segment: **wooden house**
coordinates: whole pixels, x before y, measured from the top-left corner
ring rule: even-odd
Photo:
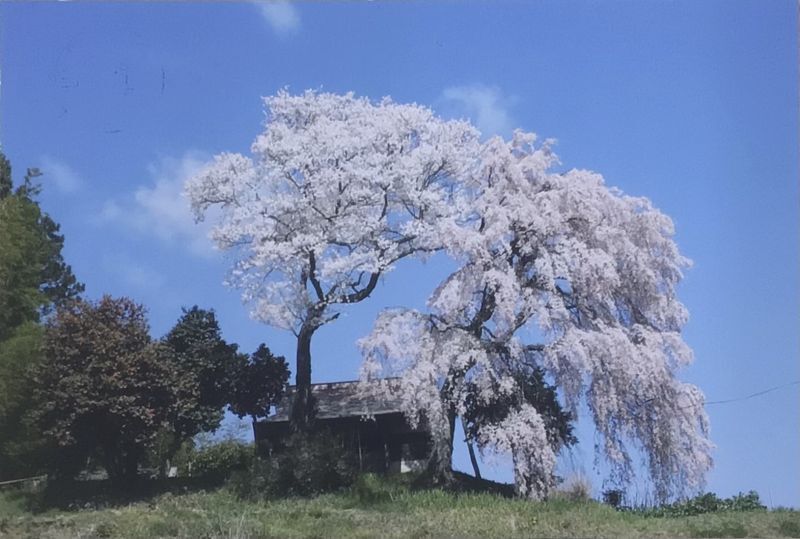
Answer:
[[[360,387],[361,381],[312,384],[312,392],[316,405],[316,426],[326,428],[340,437],[346,450],[353,452],[353,456],[362,471],[373,472],[404,472],[420,470],[426,465],[430,447],[430,435],[423,424],[411,429],[401,412],[397,399],[390,397],[372,397]],[[295,392],[294,385],[290,387],[276,408],[276,413],[257,423],[255,427],[256,444],[266,453],[280,449],[282,439],[290,434],[289,415]],[[368,383],[393,385],[397,382],[393,380],[382,380]]]

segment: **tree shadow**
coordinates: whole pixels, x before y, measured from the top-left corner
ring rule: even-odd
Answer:
[[[192,478],[163,478],[153,479],[141,477],[123,484],[114,483],[106,479],[82,480],[60,480],[48,481],[45,486],[35,490],[20,490],[9,495],[22,501],[27,510],[33,513],[39,513],[54,509],[67,511],[110,508],[122,506],[137,502],[145,502],[164,494],[184,494],[217,489],[223,485],[223,480],[202,477]]]

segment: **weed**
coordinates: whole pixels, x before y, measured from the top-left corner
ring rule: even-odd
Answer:
[[[800,518],[797,518],[793,520],[787,519],[781,520],[778,527],[780,534],[787,537],[800,538]]]
[[[748,536],[748,532],[744,525],[740,522],[724,521],[726,522],[716,523],[692,524],[689,526],[690,536],[700,538],[713,538],[726,537],[739,538]]]

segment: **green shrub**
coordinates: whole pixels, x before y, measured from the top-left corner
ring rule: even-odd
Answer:
[[[234,472],[248,470],[252,465],[254,458],[254,448],[252,444],[248,444],[233,440],[228,440],[209,445],[187,453],[181,460],[179,466],[181,474],[205,479],[212,482],[221,482],[231,477]]]
[[[746,494],[740,493],[725,501],[726,505],[725,509],[733,511],[765,511],[767,508],[760,501],[760,497],[756,491],[750,491]]]
[[[730,498],[719,498],[716,494],[708,492],[687,500],[653,508],[638,509],[634,511],[649,516],[659,516],[675,517],[690,516],[720,512],[765,511],[767,507],[760,503],[758,492],[750,491],[746,494],[740,493]]]
[[[724,500],[720,499],[716,494],[709,492],[688,500],[684,503],[675,505],[674,509],[686,515],[696,515],[716,512],[722,510],[725,505]]]
[[[607,489],[602,492],[602,499],[604,503],[613,507],[617,509],[622,507],[625,497],[624,491],[620,489]]]
[[[800,538],[800,520],[794,520],[786,519],[780,521],[779,527],[779,531],[783,536],[796,538]]]
[[[391,480],[394,478],[368,473],[358,476],[353,485],[351,491],[354,498],[358,501],[359,505],[365,506],[378,505],[384,503],[392,503],[402,492],[408,492],[408,487],[400,482]]]
[[[351,454],[343,449],[340,438],[327,430],[308,433],[297,433],[288,437],[281,448],[274,448],[273,453],[269,458],[255,460],[248,471],[235,473],[228,485],[238,496],[246,498],[294,496],[307,496],[340,490],[352,485],[357,473],[357,468]]]

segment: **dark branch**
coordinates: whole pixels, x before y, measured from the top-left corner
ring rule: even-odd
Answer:
[[[375,288],[381,275],[380,271],[371,273],[369,280],[365,287],[350,294],[343,296],[338,303],[357,303],[368,297]]]
[[[324,294],[319,280],[316,275],[316,261],[315,256],[313,250],[309,252],[309,278],[316,293],[319,302],[325,302],[325,294]]]

